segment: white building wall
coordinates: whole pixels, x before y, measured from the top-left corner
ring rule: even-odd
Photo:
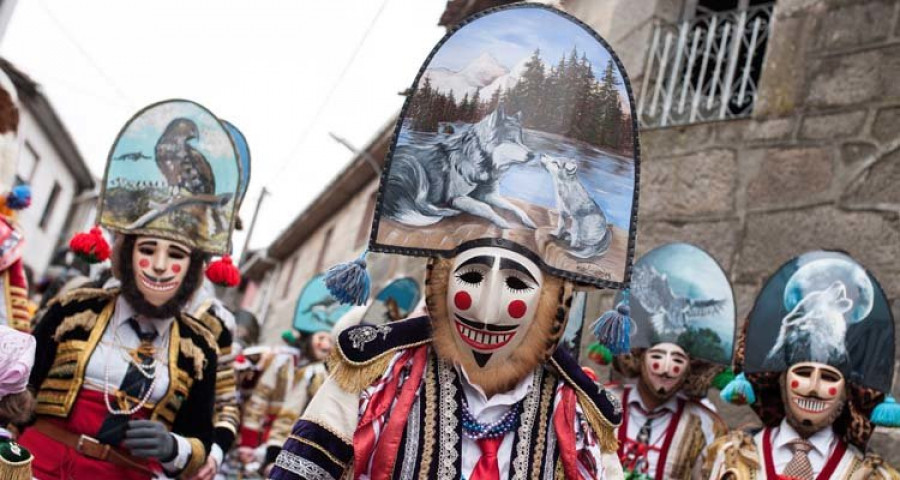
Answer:
[[[58,244],[77,189],[76,180],[57,153],[47,136],[27,109],[20,111],[20,138],[22,147],[18,164],[17,174],[30,184],[32,192],[32,205],[19,213],[19,223],[25,235],[27,246],[24,250],[24,260],[37,276],[44,272]],[[47,204],[53,187],[57,182],[60,187],[60,192],[44,226],[39,225]],[[37,161],[32,170],[30,161],[24,161],[20,158],[29,154],[26,147],[26,142],[37,155]]]

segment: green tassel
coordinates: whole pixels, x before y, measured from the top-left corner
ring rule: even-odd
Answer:
[[[897,403],[893,396],[888,395],[883,402],[876,406],[871,415],[871,419],[872,423],[878,426],[893,428],[900,428],[900,404]]]
[[[604,366],[612,364],[613,355],[609,348],[597,342],[595,342],[588,347],[588,358],[596,363]]]
[[[725,370],[716,375],[712,381],[712,386],[721,391],[732,381],[735,377],[734,373],[731,367],[727,367]]]

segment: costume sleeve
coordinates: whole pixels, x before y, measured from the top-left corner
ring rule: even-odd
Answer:
[[[275,357],[264,371],[251,396],[245,408],[240,430],[240,446],[245,447],[257,448],[263,441],[264,432],[267,419],[273,403],[276,403],[274,397],[279,387],[279,377],[283,376],[280,371],[284,365],[285,358]]]
[[[233,336],[223,321],[213,316],[213,320],[221,323],[221,330],[217,338],[219,354],[216,370],[214,430],[214,441],[224,453],[231,448],[240,427],[240,412],[238,404],[232,349]]]
[[[10,312],[9,325],[10,327],[23,332],[31,333],[31,314],[28,307],[28,289],[27,278],[25,274],[23,261],[21,258],[11,265],[7,271],[8,291],[8,295],[7,299],[9,303],[8,307]]]
[[[179,410],[174,422],[172,432],[185,438],[190,445],[190,458],[185,468],[180,472],[168,472],[181,474],[185,478],[189,478],[205,464],[207,456],[210,451],[214,434],[213,423],[215,402],[216,372],[218,356],[216,351],[211,348],[203,348],[206,358],[204,364],[202,378],[196,380],[191,387],[187,397]]]

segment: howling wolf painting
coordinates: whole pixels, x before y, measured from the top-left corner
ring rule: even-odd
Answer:
[[[630,258],[637,155],[630,87],[612,51],[589,30],[558,12],[536,6],[523,5],[474,19],[451,34],[430,57],[422,69],[400,119],[386,169],[371,247],[376,251],[398,249],[423,255],[448,254],[464,242],[499,238],[538,254],[544,262],[564,276],[566,271],[583,282],[592,277],[601,286],[624,281]]]

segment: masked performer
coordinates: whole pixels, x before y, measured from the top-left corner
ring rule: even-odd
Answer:
[[[623,376],[637,380],[612,389],[623,399],[623,423],[618,430],[620,460],[631,478],[662,479],[686,479],[699,476],[705,449],[716,438],[726,433],[727,428],[718,415],[701,403],[714,376],[730,365],[735,327],[735,306],[731,287],[722,269],[705,251],[689,244],[675,243],[656,248],[637,261],[634,268],[628,302],[620,295],[618,309],[622,311],[629,306],[634,325],[630,351],[614,358],[613,365]],[[606,321],[622,312],[608,312],[594,325],[601,334]]]
[[[445,65],[506,61],[527,63],[536,75],[542,75],[565,54],[544,43],[552,32],[580,45],[573,61],[585,74],[593,67],[608,68],[623,90],[603,104],[604,108],[625,108],[619,98],[628,99],[628,82],[611,52],[592,30],[559,11],[541,5],[519,4],[494,10],[465,22],[445,38],[426,64],[398,124],[395,144],[382,178],[380,201],[370,241],[370,249],[430,257],[425,280],[427,315],[380,325],[354,325],[339,334],[327,379],[296,424],[276,460],[270,479],[320,478],[466,478],[472,480],[519,478],[621,479],[614,429],[622,418],[618,399],[592,380],[565,349],[556,348],[565,328],[575,283],[621,289],[626,280],[635,194],[636,134],[630,121],[617,124],[616,148],[625,153],[614,161],[594,148],[611,148],[602,133],[577,137],[585,149],[562,147],[573,143],[575,117],[559,116],[563,125],[539,122],[541,112],[571,113],[531,89],[511,87],[505,98],[494,105],[476,96],[474,115],[459,116],[445,107],[455,97],[471,105],[469,94],[439,80]],[[360,260],[332,268],[325,280],[337,298],[361,305],[368,296],[368,283]],[[522,60],[504,54],[509,25],[530,39]],[[453,123],[455,134],[433,133],[444,123]],[[564,150],[576,156],[568,158],[553,155]]]
[[[15,189],[4,197],[0,206],[6,212],[0,212],[0,325],[6,325],[17,330],[27,332],[31,332],[31,313],[29,309],[28,286],[22,255],[25,239],[15,223],[15,211],[9,208],[11,204],[15,206],[23,205],[18,198],[31,198],[26,187],[22,186]]]
[[[12,425],[20,425],[26,423],[32,414],[34,399],[27,387],[28,378],[35,359],[35,340],[32,336],[0,325],[0,478],[7,480],[30,480],[32,476],[31,462],[33,458],[30,452],[15,441],[13,433],[5,427]]]
[[[899,474],[874,454],[864,453],[875,424],[898,426],[897,404],[891,399],[880,405],[891,386],[894,367],[894,325],[888,301],[876,279],[850,256],[839,252],[816,251],[803,254],[785,263],[763,287],[750,314],[744,336],[739,341],[735,363],[743,372],[722,392],[725,399],[736,398],[749,402],[766,426],[754,435],[738,431],[720,439],[709,449],[707,466],[712,478],[750,479],[754,478],[833,479],[897,479]]]
[[[121,283],[121,290],[75,289],[52,303],[36,327],[35,336],[42,350],[29,381],[37,393],[37,422],[25,432],[20,441],[35,454],[34,476],[44,479],[95,478],[150,479],[162,473],[189,477],[205,462],[214,437],[213,421],[218,351],[215,338],[204,324],[182,311],[200,284],[208,255],[226,253],[229,244],[239,166],[234,148],[223,126],[207,109],[186,100],[172,100],[149,106],[133,117],[121,132],[109,155],[99,218],[101,225],[117,234],[112,256],[114,273]],[[70,244],[79,255],[101,261],[108,251],[98,227],[90,233],[77,235]]]

